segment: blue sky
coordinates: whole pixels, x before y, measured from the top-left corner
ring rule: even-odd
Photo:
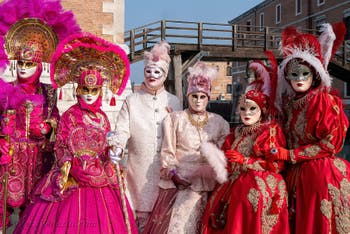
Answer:
[[[125,0],[125,31],[164,19],[167,20],[173,20],[197,22],[216,23],[225,23],[264,1],[261,0],[218,0],[214,1],[200,0],[148,0],[144,1],[140,0]],[[141,83],[143,80],[143,62],[139,62],[131,65],[131,75],[130,79],[137,84]]]

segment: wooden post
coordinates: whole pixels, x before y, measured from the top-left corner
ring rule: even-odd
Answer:
[[[232,28],[232,51],[235,51],[237,47],[237,25],[233,25]]]
[[[176,96],[180,99],[180,103],[183,104],[183,95],[182,78],[182,61],[181,54],[179,54],[173,56],[173,66],[175,85],[175,92]]]
[[[198,23],[198,50],[201,50],[203,42],[203,23],[199,22],[201,23]]]
[[[163,20],[161,22],[161,40],[165,40],[166,34],[166,22],[167,21]]]
[[[135,51],[135,33],[134,29],[130,31],[130,60],[132,61],[134,57]]]
[[[264,44],[264,50],[267,50],[269,48],[268,45],[268,40],[269,28],[267,27],[265,27],[265,30],[264,41],[265,39]]]
[[[148,30],[149,29],[145,28],[143,30],[143,50],[146,50],[147,48],[147,36]]]

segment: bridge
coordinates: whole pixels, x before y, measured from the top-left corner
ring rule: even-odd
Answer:
[[[160,20],[125,32],[124,40],[130,49],[129,60],[133,63],[143,60],[143,52],[150,49],[157,42],[161,40],[166,40],[171,46],[171,54],[174,69],[170,70],[168,80],[174,84],[170,84],[177,96],[182,99],[184,83],[185,81],[184,76],[188,67],[193,65],[197,60],[210,61],[247,61],[253,59],[265,59],[264,50],[271,50],[280,61],[282,58],[278,49],[280,44],[282,28],[226,24],[195,22],[164,20]],[[328,66],[330,74],[344,81],[348,77],[350,77],[350,40],[343,43]],[[303,30],[304,32],[315,33],[315,31],[307,30]]]

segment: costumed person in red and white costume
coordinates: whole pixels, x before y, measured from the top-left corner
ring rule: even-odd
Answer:
[[[158,186],[160,175],[160,150],[163,137],[161,124],[165,116],[172,111],[176,111],[181,109],[181,105],[179,99],[174,95],[165,90],[164,83],[167,77],[171,60],[169,54],[170,50],[170,46],[165,40],[155,44],[151,50],[144,53],[144,81],[139,90],[126,98],[117,117],[115,130],[113,134],[109,134],[108,141],[116,150],[111,155],[111,160],[117,162],[122,156],[126,148],[128,153],[126,166],[127,170],[126,176],[127,186],[134,211],[135,210],[139,231],[142,232],[143,228],[147,221],[149,215],[152,210],[158,195],[159,190]]]
[[[203,228],[202,233],[206,234],[213,233],[232,233],[239,234],[254,233],[258,234],[277,233],[289,233],[286,183],[280,173],[283,168],[283,162],[268,162],[265,157],[267,151],[270,151],[271,147],[285,146],[286,142],[282,129],[274,119],[275,111],[273,104],[275,94],[277,77],[277,63],[272,53],[268,52],[272,67],[265,66],[261,61],[253,61],[248,68],[256,73],[257,79],[247,87],[246,93],[240,97],[238,108],[242,124],[232,129],[231,133],[227,137],[222,149],[228,161],[227,169],[229,174],[227,182],[217,186],[213,192],[207,204],[206,210],[203,216]]]
[[[214,113],[207,112],[206,109],[210,96],[211,82],[216,78],[217,72],[216,68],[208,65],[202,62],[197,62],[194,66],[189,68],[187,96],[189,107],[184,110],[171,113],[164,119],[163,124],[164,139],[163,140],[161,154],[161,179],[159,184],[160,192],[156,203],[143,233],[200,233],[201,218],[208,199],[208,193],[213,190],[217,180],[223,182],[226,178],[227,174],[225,169],[226,163],[224,156],[215,158],[215,152],[218,152],[223,143],[225,138],[229,132],[229,124],[220,116]]]
[[[138,233],[132,212],[124,192],[123,182],[114,165],[109,159],[105,135],[110,131],[110,123],[105,113],[101,110],[102,102],[102,86],[106,85],[115,94],[121,94],[125,87],[130,73],[129,63],[126,53],[118,46],[88,33],[71,36],[61,43],[54,54],[50,69],[51,80],[54,87],[60,87],[70,82],[78,83],[77,92],[78,103],[69,108],[62,116],[59,125],[55,147],[57,161],[48,175],[39,182],[34,192],[35,198],[34,203],[26,208],[14,233]]]
[[[59,114],[56,104],[56,91],[48,84],[39,83],[43,68],[43,63],[49,63],[52,55],[56,48],[58,41],[73,33],[81,31],[75,20],[71,11],[64,11],[59,1],[55,0],[7,0],[0,3],[0,70],[4,70],[11,60],[11,70],[16,69],[17,78],[14,84],[14,93],[0,92],[1,106],[3,117],[1,134],[6,135],[12,157],[0,157],[0,175],[2,179],[8,175],[5,185],[1,187],[0,196],[2,200],[0,212],[2,217],[6,205],[10,212],[12,208],[24,206],[28,201],[29,195],[34,185],[51,167],[54,160],[53,149],[56,129],[59,118]],[[2,155],[8,155],[8,149],[3,149]]]
[[[331,89],[331,78],[327,70],[328,63],[343,40],[345,33],[345,27],[343,23],[335,23],[334,25],[326,24],[321,28],[321,33],[318,39],[313,35],[300,33],[293,27],[286,28],[282,34],[282,50],[284,58],[280,66],[278,81],[278,91],[277,100],[283,112],[285,119],[284,125],[287,141],[287,148],[278,148],[269,157],[274,160],[281,160],[289,162],[286,173],[286,182],[288,188],[291,232],[300,234],[321,233],[350,233],[350,163],[336,156],[342,149],[348,126],[348,119],[343,109],[342,101]],[[285,94],[284,99],[281,94]]]

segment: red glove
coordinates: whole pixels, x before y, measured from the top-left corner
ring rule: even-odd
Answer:
[[[225,153],[226,158],[227,156],[228,161],[232,163],[232,162],[236,163],[243,164],[245,160],[245,158],[242,154],[235,150],[226,150]]]
[[[175,173],[171,178],[177,189],[182,190],[183,190],[190,186],[191,184],[191,182],[184,178],[180,175]]]
[[[289,152],[290,151],[282,147],[278,147],[276,148],[272,148],[266,155],[266,160],[273,161],[286,161],[290,160]]]

